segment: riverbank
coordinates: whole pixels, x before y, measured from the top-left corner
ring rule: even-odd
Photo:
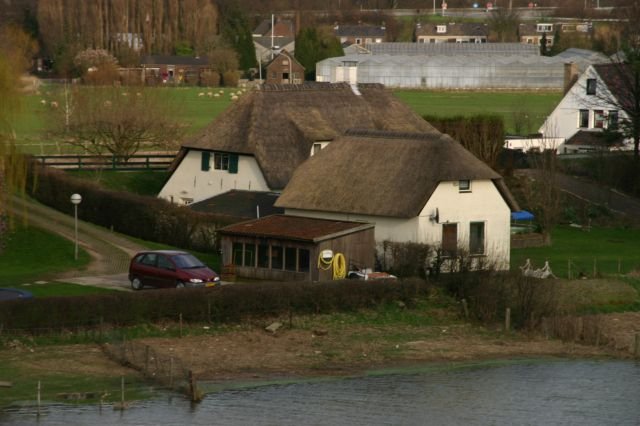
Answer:
[[[498,359],[558,357],[567,358],[632,358],[628,345],[612,343],[599,346],[593,346],[547,338],[537,335],[504,332],[466,323],[449,325],[413,326],[382,325],[370,326],[347,324],[329,329],[320,327],[283,328],[275,333],[268,333],[260,327],[243,328],[233,332],[209,336],[194,336],[177,339],[152,338],[140,340],[159,353],[177,357],[190,366],[198,380],[218,382],[251,381],[263,381],[314,377],[362,375],[369,371],[437,362],[465,362]],[[617,314],[609,320],[622,323],[640,324],[640,314]]]
[[[428,311],[429,322],[418,321],[418,311],[398,309],[384,317],[378,312],[303,316],[282,320],[283,326],[274,333],[264,330],[270,321],[216,327],[202,324],[185,325],[184,337],[160,337],[136,339],[139,343],[147,345],[157,353],[179,360],[192,371],[199,382],[206,382],[215,389],[233,387],[239,383],[268,383],[334,376],[360,376],[372,371],[420,366],[433,363],[463,363],[496,360],[559,358],[606,358],[627,359],[632,357],[633,338],[640,329],[640,313],[602,315],[603,333],[601,346],[592,346],[546,338],[540,335],[510,332],[461,321],[456,313],[446,309]],[[61,345],[38,345],[12,340],[0,352],[0,382],[12,382],[12,387],[0,387],[0,406],[19,401],[34,400],[38,380],[46,391],[44,400],[60,400],[60,394],[106,393],[106,401],[118,401],[121,377],[126,377],[128,398],[138,398],[148,390],[148,384],[139,372],[118,364],[106,356],[99,344]],[[161,330],[170,330],[172,324],[156,325]]]

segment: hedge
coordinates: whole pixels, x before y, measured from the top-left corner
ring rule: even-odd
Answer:
[[[32,191],[32,196],[42,203],[62,212],[69,213],[73,210],[69,197],[76,192],[83,196],[81,207],[78,211],[78,216],[82,220],[96,224],[133,237],[193,250],[206,251],[218,249],[215,230],[238,220],[231,217],[195,212],[190,209],[178,206],[158,198],[104,189],[91,182],[73,177],[59,170],[42,167],[33,162],[29,174]]]
[[[186,321],[234,322],[249,318],[258,318],[293,313],[328,313],[338,311],[349,311],[374,306],[388,302],[401,301],[410,306],[419,294],[426,294],[427,282],[420,280],[394,281],[366,281],[347,280],[318,283],[298,282],[237,284],[213,288],[152,290],[111,294],[48,298],[0,302],[0,330],[19,330],[36,332],[59,329],[70,329],[103,325],[121,326],[165,320],[176,320],[180,315]]]

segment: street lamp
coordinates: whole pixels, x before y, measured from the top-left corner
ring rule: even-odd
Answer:
[[[78,258],[78,206],[82,200],[82,195],[75,193],[71,195],[70,200],[74,207],[74,211],[75,243],[75,254],[74,259],[77,260]]]

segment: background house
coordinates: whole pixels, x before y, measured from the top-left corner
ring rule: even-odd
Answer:
[[[386,41],[386,28],[384,25],[380,26],[366,25],[361,24],[357,25],[338,25],[336,24],[334,28],[334,33],[344,47],[352,44],[365,46]]]
[[[619,108],[620,102],[624,102],[628,97],[624,87],[618,82],[621,64],[609,63],[590,66],[578,79],[565,95],[553,112],[549,115],[539,130],[546,137],[560,138],[566,142],[579,131],[586,132],[603,133],[605,129],[615,129],[620,121],[627,118],[625,112]],[[589,148],[588,141],[595,141],[599,138],[589,138],[583,134],[579,138],[574,140],[567,146],[562,145],[558,146],[558,152],[563,153],[598,150],[602,149],[602,143],[598,142]],[[631,141],[613,144],[618,149],[632,149]]]
[[[520,23],[518,30],[518,35],[521,43],[534,45],[540,47],[543,36],[546,38],[546,46],[549,48],[553,46],[555,32],[553,23]]]
[[[265,64],[273,60],[282,50],[287,50],[292,56],[295,51],[295,40],[296,30],[294,22],[290,20],[278,18],[274,18],[273,23],[271,19],[265,19],[255,28],[252,34],[257,59],[259,63]]]
[[[141,58],[142,76],[142,80],[147,84],[178,84],[182,83],[189,84],[199,84],[201,75],[203,71],[212,69],[207,58],[202,57],[168,56],[166,55],[152,55]]]
[[[488,36],[488,25],[483,23],[448,23],[438,24],[426,23],[426,24],[416,24],[415,37],[417,43],[486,43]]]
[[[299,167],[275,205],[284,208],[287,215],[374,223],[378,252],[384,252],[384,242],[408,242],[423,243],[442,250],[452,258],[462,252],[499,269],[509,269],[510,233],[510,212],[519,209],[500,176],[449,136],[442,134],[423,134],[356,130],[350,131]]]
[[[265,84],[241,97],[196,136],[184,142],[170,170],[171,174],[158,196],[178,204],[188,204],[212,197],[234,189],[256,191],[281,191],[286,185],[297,167],[314,153],[319,151],[353,126],[369,129],[384,129],[409,132],[440,133],[381,85],[360,85],[353,87],[347,84],[306,83],[304,84],[280,85]]]
[[[330,250],[335,254],[340,253],[345,257],[346,267],[353,264],[363,267],[373,268],[375,263],[374,225],[370,224],[340,220],[331,220],[279,215],[274,215],[268,217],[231,225],[220,230],[221,240],[222,260],[224,265],[234,265],[236,276],[251,278],[274,280],[319,281],[327,281],[332,279],[332,270],[318,267],[318,257],[323,250]]]
[[[290,53],[283,49],[266,67],[265,83],[270,84],[301,84],[304,80],[304,73],[305,69]]]

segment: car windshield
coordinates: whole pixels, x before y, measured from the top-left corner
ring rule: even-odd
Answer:
[[[182,269],[189,269],[202,268],[206,266],[198,259],[194,256],[190,254],[181,254],[172,257],[172,259],[177,267],[177,268]]]

